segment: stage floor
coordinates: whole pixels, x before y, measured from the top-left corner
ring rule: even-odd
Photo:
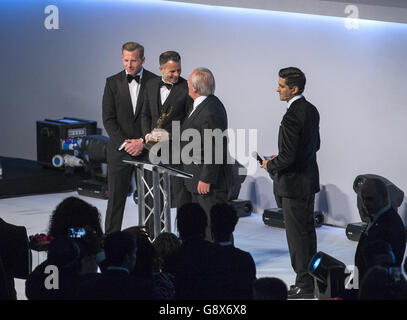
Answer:
[[[291,267],[288,249],[284,229],[268,227],[263,223],[261,214],[252,213],[249,217],[240,218],[234,234],[235,244],[238,247],[251,253],[256,264],[257,270],[257,277],[276,277],[281,279],[289,286],[294,283],[295,275]],[[9,223],[26,226],[28,235],[47,232],[49,217],[59,202],[70,196],[79,197],[97,207],[101,213],[103,225],[107,201],[78,195],[76,191],[66,193],[60,193],[0,199],[0,216]],[[340,228],[329,226],[323,226],[317,229],[318,251],[322,251],[334,257],[348,265],[353,265],[357,243],[347,239],[344,228]],[[123,227],[134,226],[138,224],[137,206],[131,197],[127,197]],[[16,287],[19,299],[25,299],[25,281],[16,279]],[[45,257],[34,252],[33,257],[33,267]],[[175,209],[172,209],[172,231],[178,233],[174,229]]]

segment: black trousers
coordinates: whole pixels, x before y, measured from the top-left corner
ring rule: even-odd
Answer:
[[[126,163],[114,163],[112,164],[108,163],[108,185],[109,195],[106,213],[105,224],[105,234],[109,234],[113,232],[121,230],[124,211],[127,197],[129,193],[134,166]]]
[[[311,259],[316,252],[317,248],[317,244],[314,220],[314,203],[315,195],[313,194],[301,199],[282,198],[282,206],[285,222],[286,234],[292,266],[297,275],[295,285],[306,290],[314,288],[313,279],[308,273],[308,265]]]
[[[122,223],[127,197],[131,191],[131,181],[133,176],[136,172],[135,166],[122,162],[113,161],[112,163],[108,162],[108,175],[107,173],[109,195],[106,213],[105,224],[105,234],[109,234],[116,231],[120,231],[122,228]],[[146,228],[149,233],[154,231],[154,220],[152,215],[151,217],[146,223]],[[144,169],[144,177],[147,183],[152,186],[152,172]],[[153,208],[153,199],[150,195],[145,200],[146,204]],[[145,159],[140,157],[139,159]],[[145,187],[145,192],[147,191]]]

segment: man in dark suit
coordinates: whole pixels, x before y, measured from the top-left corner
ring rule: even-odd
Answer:
[[[193,138],[186,141],[182,141],[182,151],[181,155],[184,171],[193,175],[193,178],[184,180],[188,195],[190,201],[200,204],[207,214],[208,224],[206,235],[206,240],[212,240],[212,235],[210,231],[210,209],[214,204],[227,201],[227,192],[230,181],[230,167],[227,163],[227,138],[224,133],[228,126],[227,113],[221,101],[214,95],[215,87],[215,80],[211,71],[205,68],[197,68],[191,74],[188,80],[189,94],[194,101],[193,108],[191,112],[181,127],[182,136]],[[192,157],[183,151],[189,150],[192,146]],[[211,148],[211,150],[204,150],[207,148]],[[200,136],[200,140],[195,138]]]
[[[123,64],[125,69],[117,74],[107,78],[104,92],[102,105],[103,113],[103,124],[110,138],[107,150],[108,176],[108,182],[109,196],[105,224],[105,233],[108,234],[115,231],[119,231],[121,228],[125,204],[131,183],[131,179],[134,168],[132,165],[123,163],[123,160],[134,160],[134,157],[142,154],[143,150],[143,144],[141,118],[141,112],[145,87],[147,81],[158,76],[142,68],[145,61],[143,45],[133,42],[129,42],[124,44],[122,48]]]
[[[85,278],[78,284],[77,295],[76,299],[83,300],[150,300],[154,298],[152,285],[150,281],[141,277],[136,277],[131,274],[136,264],[137,246],[136,239],[130,234],[124,231],[120,231],[109,234],[104,241],[104,249],[106,257],[106,269],[100,274],[92,275],[91,277]]]
[[[179,121],[181,124],[185,119],[192,104],[192,100],[188,95],[188,90],[187,81],[181,77],[181,58],[178,52],[172,51],[166,51],[161,54],[159,58],[159,69],[162,76],[150,80],[146,85],[143,108],[141,113],[142,121],[142,131],[147,143],[150,141],[152,131],[157,128],[164,129],[170,134],[167,146],[171,147],[173,121]],[[181,178],[171,177],[171,207],[177,207],[178,202],[183,202],[182,199],[183,194],[180,190],[183,183]],[[179,161],[172,161],[171,155],[173,151],[168,149],[169,153],[167,157],[161,152],[161,163],[168,164],[179,168]],[[150,235],[154,235],[154,218],[152,214],[146,222],[147,231]],[[147,195],[146,202],[152,208],[153,202],[152,195]],[[180,150],[173,150],[179,154]],[[153,184],[151,178],[149,183]],[[163,199],[161,203],[163,206]]]
[[[174,252],[168,256],[162,270],[171,274],[175,277],[175,300],[216,300],[224,298],[223,291],[223,284],[224,276],[221,252],[219,246],[204,239],[207,222],[207,216],[202,207],[196,203],[186,203],[177,210],[177,226],[182,242],[181,246]]]
[[[394,256],[394,265],[400,267],[403,260],[406,244],[406,238],[403,221],[395,210],[391,206],[387,189],[383,181],[376,179],[368,179],[362,186],[360,191],[364,209],[369,216],[370,221],[360,237],[355,255],[355,266],[357,267],[359,278],[359,285],[364,276],[372,265],[369,262],[369,256],[368,251],[370,251],[371,244],[378,240],[385,241],[390,245]]]
[[[215,243],[220,246],[221,258],[218,263],[222,265],[223,277],[218,280],[222,281],[222,298],[230,300],[252,300],[252,284],[256,277],[256,268],[254,260],[250,253],[235,247],[232,241],[232,234],[238,221],[237,213],[232,205],[225,203],[213,205],[211,212],[211,229]]]
[[[162,75],[161,79],[158,77],[151,80],[147,83],[144,98],[144,104],[142,112],[142,129],[147,141],[150,139],[150,134],[153,129],[157,128],[157,123],[160,117],[164,114],[169,114],[165,121],[162,122],[162,128],[171,133],[173,121],[180,121],[181,124],[185,119],[192,104],[192,100],[188,94],[188,88],[187,81],[181,77],[181,57],[176,51],[166,51],[159,56],[159,69]]]
[[[313,280],[307,271],[308,263],[316,252],[316,234],[314,224],[314,201],[315,193],[319,192],[319,175],[316,154],[320,147],[319,122],[319,114],[316,108],[303,97],[302,93],[304,89],[306,80],[304,73],[297,68],[291,67],[280,70],[277,91],[280,96],[280,100],[288,102],[288,109],[282,120],[279,131],[278,144],[278,155],[272,156],[270,160],[264,160],[262,167],[276,177],[277,192],[282,201],[282,207],[285,221],[286,233],[292,266],[297,275],[295,285],[291,286],[287,298],[312,298],[314,289]]]

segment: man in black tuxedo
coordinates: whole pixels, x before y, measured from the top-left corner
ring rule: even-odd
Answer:
[[[281,122],[278,139],[278,155],[272,156],[270,160],[264,160],[261,167],[276,177],[277,192],[282,201],[282,207],[285,221],[286,233],[292,266],[297,275],[295,285],[291,286],[287,298],[312,298],[314,289],[313,280],[307,271],[308,263],[316,252],[316,234],[314,224],[314,201],[315,193],[319,192],[319,175],[316,154],[320,147],[319,122],[319,114],[316,108],[303,97],[302,93],[304,89],[306,80],[304,73],[297,68],[291,67],[280,70],[277,91],[280,96],[280,100],[288,102],[288,109]]]
[[[121,230],[122,222],[126,199],[129,191],[134,166],[123,163],[123,160],[134,160],[134,157],[142,154],[143,150],[143,144],[141,118],[141,112],[145,87],[148,80],[158,77],[142,67],[145,61],[144,52],[144,47],[136,42],[128,42],[123,45],[122,50],[123,64],[125,69],[117,74],[107,78],[104,92],[102,105],[103,113],[103,124],[110,138],[107,150],[108,176],[108,182],[109,196],[106,214],[105,229],[106,234]]]
[[[159,58],[159,69],[162,76],[150,80],[146,85],[143,108],[141,113],[142,121],[142,131],[147,143],[150,140],[152,131],[159,126],[163,129],[170,133],[168,142],[172,141],[172,129],[173,121],[179,121],[180,125],[184,121],[193,102],[188,93],[188,88],[187,81],[181,77],[181,58],[178,52],[172,51],[166,51],[161,54]],[[183,190],[183,182],[181,178],[171,177],[171,206],[176,207],[186,201],[182,200],[184,193],[179,190]],[[174,152],[180,154],[179,150],[169,150],[169,158],[167,158],[161,153],[161,159],[163,164],[168,164],[181,170],[179,160],[174,162],[170,155]],[[154,224],[153,215],[146,221],[147,232],[153,235]],[[152,197],[148,194],[145,202],[153,203]]]
[[[184,165],[183,169],[194,176],[190,179],[184,179],[184,183],[188,192],[188,197],[190,201],[200,204],[207,214],[208,226],[206,232],[206,240],[212,240],[212,235],[210,229],[210,208],[217,203],[227,201],[227,192],[230,181],[230,167],[227,163],[227,137],[223,135],[228,126],[227,113],[221,101],[214,95],[215,87],[215,80],[211,71],[205,68],[197,68],[191,74],[188,80],[189,94],[194,101],[193,108],[191,112],[181,127],[182,134],[191,138],[187,141],[182,141],[182,152],[181,157]],[[192,146],[192,156],[185,154],[184,150],[188,150]],[[205,145],[211,148],[211,150],[205,150]],[[201,139],[194,139],[198,135]]]
[[[159,56],[159,69],[162,75],[161,79],[158,77],[151,80],[146,84],[143,109],[141,114],[142,120],[142,130],[147,142],[149,141],[151,131],[157,127],[157,123],[159,119],[163,114],[167,114],[166,120],[162,124],[162,128],[171,133],[173,120],[182,123],[185,119],[193,102],[188,93],[188,88],[187,81],[181,77],[181,58],[178,52],[172,51],[166,51]]]

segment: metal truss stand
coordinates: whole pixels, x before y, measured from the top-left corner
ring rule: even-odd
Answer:
[[[192,175],[165,165],[157,165],[145,162],[137,161],[123,160],[123,162],[131,164],[136,167],[137,177],[138,208],[139,216],[139,225],[142,226],[146,225],[147,220],[152,216],[154,217],[154,231],[153,240],[162,232],[171,232],[171,192],[170,177],[175,176],[183,178],[192,178]],[[144,178],[144,170],[152,171],[152,178],[153,184],[151,187]],[[151,195],[153,199],[153,206],[151,209],[145,202],[147,195]],[[163,200],[163,206],[161,211],[161,197]],[[165,226],[161,229],[161,223]],[[140,186],[146,186],[144,188]]]

